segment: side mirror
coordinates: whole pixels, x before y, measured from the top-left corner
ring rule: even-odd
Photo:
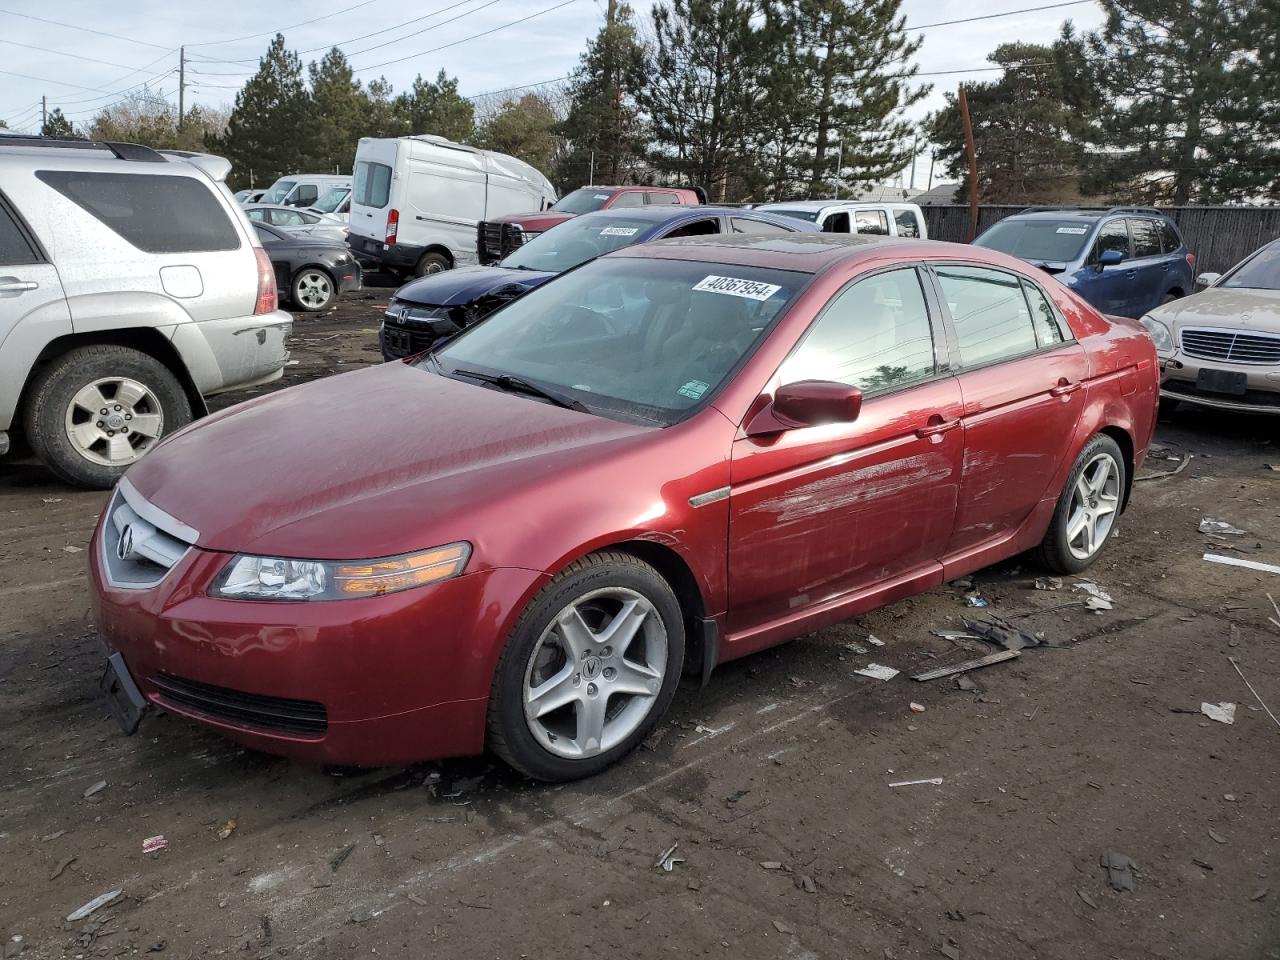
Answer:
[[[1098,262],[1101,267],[1116,266],[1125,260],[1125,254],[1119,250],[1109,249],[1100,254]]]
[[[1220,281],[1222,274],[1214,272],[1208,272],[1197,275],[1195,282],[1196,286],[1203,287],[1209,287]]]
[[[847,423],[855,421],[859,417],[863,394],[860,389],[846,384],[830,381],[808,380],[788,384],[779,388],[770,404],[751,420],[746,431],[749,437],[781,432],[786,430],[832,423]]]

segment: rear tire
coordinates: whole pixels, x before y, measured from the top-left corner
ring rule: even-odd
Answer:
[[[191,404],[179,380],[160,360],[140,351],[114,344],[79,347],[53,360],[39,372],[30,387],[25,407],[24,429],[33,451],[60,479],[78,486],[101,489],[112,487],[122,474],[165,436],[193,420]]]
[[[542,781],[565,781],[593,775],[615,763],[647,737],[669,707],[680,678],[685,649],[684,616],[672,588],[654,568],[628,553],[609,551],[587,556],[564,569],[531,601],[508,640],[496,668],[488,706],[488,743],[492,750],[515,769]]]
[[[291,287],[291,298],[295,306],[304,311],[313,313],[324,311],[333,305],[337,295],[337,287],[334,278],[324,269],[317,267],[305,267],[294,276]]]
[[[1044,538],[1037,550],[1039,560],[1054,573],[1075,574],[1086,569],[1096,560],[1115,528],[1126,488],[1126,470],[1124,456],[1117,443],[1104,433],[1093,437],[1080,453],[1069,475]]]
[[[422,256],[416,265],[413,272],[415,276],[420,277],[442,272],[451,269],[453,264],[449,258],[438,252],[428,252]]]

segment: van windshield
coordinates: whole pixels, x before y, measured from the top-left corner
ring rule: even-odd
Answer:
[[[1093,224],[1079,220],[1025,219],[1008,218],[992,226],[973,242],[977,246],[997,250],[1032,262],[1073,262],[1081,253],[1093,228]]]
[[[507,268],[554,272],[561,272],[612,251],[632,244],[654,225],[651,221],[623,216],[613,216],[606,212],[567,221],[544,232],[516,250],[500,262],[499,266]]]
[[[260,201],[264,203],[280,204],[296,185],[296,181],[288,180],[278,182]]]
[[[330,189],[311,208],[323,213],[334,213],[346,199],[351,192],[350,188],[344,187]]]
[[[583,214],[601,209],[613,194],[609,192],[591,188],[583,188],[572,192],[553,204],[550,209],[554,211],[575,214]]]

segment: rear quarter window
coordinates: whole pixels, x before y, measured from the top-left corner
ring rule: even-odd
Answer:
[[[153,254],[211,252],[235,250],[241,246],[240,236],[209,187],[193,177],[159,174],[127,174],[67,171],[37,171],[36,177],[76,204],[136,248]]]
[[[1164,253],[1173,253],[1180,249],[1182,245],[1182,240],[1173,224],[1167,221],[1158,221],[1157,224],[1161,239],[1162,249]]]
[[[14,219],[0,201],[0,265],[27,265],[36,263],[41,260]]]

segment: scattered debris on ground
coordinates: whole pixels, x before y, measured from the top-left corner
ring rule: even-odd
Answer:
[[[66,922],[73,923],[86,918],[98,910],[114,902],[123,896],[123,889],[116,889],[96,897],[66,916]]]
[[[1247,532],[1236,527],[1227,521],[1219,519],[1206,517],[1201,520],[1199,526],[1199,532],[1219,536],[1245,536]]]
[[[1210,562],[1280,575],[1280,565],[1271,564],[1242,558],[1231,557],[1219,554],[1205,553],[1203,559]]]
[[[882,681],[887,681],[892,679],[898,675],[900,671],[894,668],[882,665],[872,663],[864,667],[854,671],[855,674]]]
[[[940,777],[938,778],[931,778],[907,781],[892,782],[888,786],[892,788],[927,784],[932,785],[942,785],[945,779]]]
[[[1254,697],[1262,708],[1277,726],[1280,727],[1280,721],[1261,697],[1250,682],[1245,676],[1239,665],[1238,661],[1233,657],[1227,657]]]
[[[685,862],[684,858],[674,856],[680,844],[675,843],[665,850],[659,857],[655,863],[654,867],[669,873],[673,871],[675,864]]]
[[[1112,852],[1103,854],[1101,858],[1101,866],[1106,870],[1108,883],[1115,891],[1134,891],[1134,878],[1137,871],[1135,863],[1127,855]]]
[[[1003,650],[982,657],[912,675],[912,679],[918,681],[928,681],[985,667],[1016,658],[1021,655],[1020,650]]]

